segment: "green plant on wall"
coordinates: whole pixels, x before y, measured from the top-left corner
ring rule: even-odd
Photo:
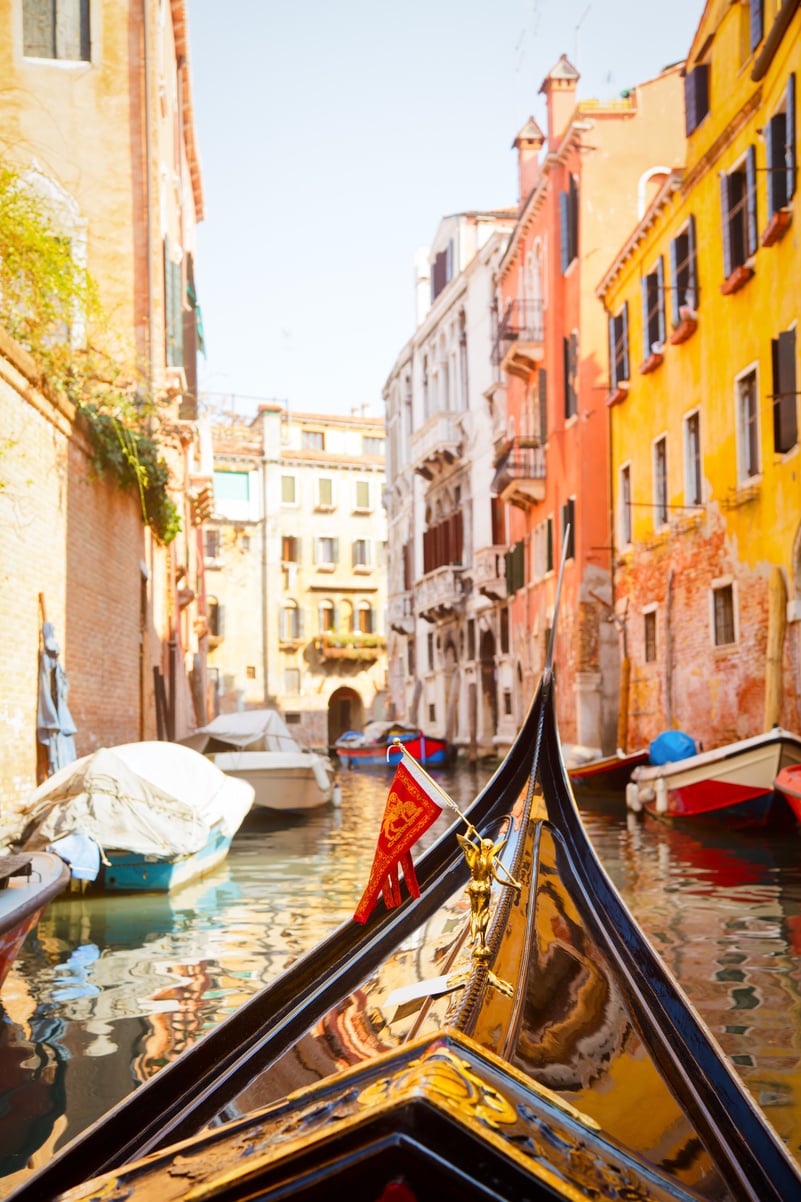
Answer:
[[[81,348],[74,347],[72,333],[77,320],[86,331],[100,327],[104,321],[95,285],[88,271],[76,262],[70,240],[56,234],[47,203],[14,167],[0,161],[0,325],[41,364],[44,386],[66,393],[80,413],[91,442],[93,467],[99,476],[111,475],[122,488],[137,492],[143,517],[161,543],[171,543],[180,529],[180,517],[169,492],[169,469],[161,449],[162,424],[157,406],[145,400],[131,372],[125,378],[117,366],[84,339]]]

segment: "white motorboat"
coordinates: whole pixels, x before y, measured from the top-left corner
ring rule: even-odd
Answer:
[[[335,798],[334,769],[329,759],[305,747],[292,735],[280,714],[274,709],[259,709],[220,715],[180,742],[208,756],[225,774],[243,779],[253,786],[255,793],[254,807],[292,813],[301,813],[329,803]]]

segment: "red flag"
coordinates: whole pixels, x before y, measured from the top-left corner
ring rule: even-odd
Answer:
[[[411,848],[441,813],[443,806],[452,804],[448,798],[407,753],[401,759],[397,766],[389,792],[368,885],[354,914],[354,920],[362,923],[367,920],[381,893],[387,908],[397,907],[401,901],[398,867],[402,867],[405,880],[411,897],[419,897],[420,893],[410,852]]]

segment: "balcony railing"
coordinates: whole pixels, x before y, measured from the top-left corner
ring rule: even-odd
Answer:
[[[543,304],[541,300],[515,300],[510,302],[499,322],[493,358],[495,364],[510,374],[528,378],[544,358],[544,335]]]
[[[545,498],[546,463],[545,450],[536,439],[518,437],[508,441],[506,452],[498,460],[491,490],[504,501],[526,509]]]
[[[507,595],[506,572],[506,556],[507,548],[503,546],[490,546],[476,550],[473,560],[473,577],[475,586],[481,594],[495,600],[504,600]]]
[[[386,639],[383,635],[357,633],[349,634],[340,634],[331,633],[318,637],[315,641],[316,650],[321,657],[326,660],[376,660],[386,650]]]
[[[465,600],[465,595],[463,574],[465,570],[462,565],[445,565],[430,572],[418,583],[415,591],[416,607],[420,616],[430,622],[463,611]]]
[[[410,590],[388,598],[388,620],[390,628],[400,634],[409,635],[413,633],[414,627],[413,596]]]
[[[429,480],[444,467],[452,463],[460,456],[462,449],[462,430],[455,414],[447,412],[440,412],[430,419],[417,431],[412,435],[411,442],[412,455],[415,471]]]

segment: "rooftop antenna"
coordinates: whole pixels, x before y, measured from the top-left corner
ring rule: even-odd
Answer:
[[[579,62],[580,56],[580,31],[581,27],[589,13],[592,5],[588,3],[587,7],[577,23],[575,27],[575,68],[580,71],[580,66]]]

